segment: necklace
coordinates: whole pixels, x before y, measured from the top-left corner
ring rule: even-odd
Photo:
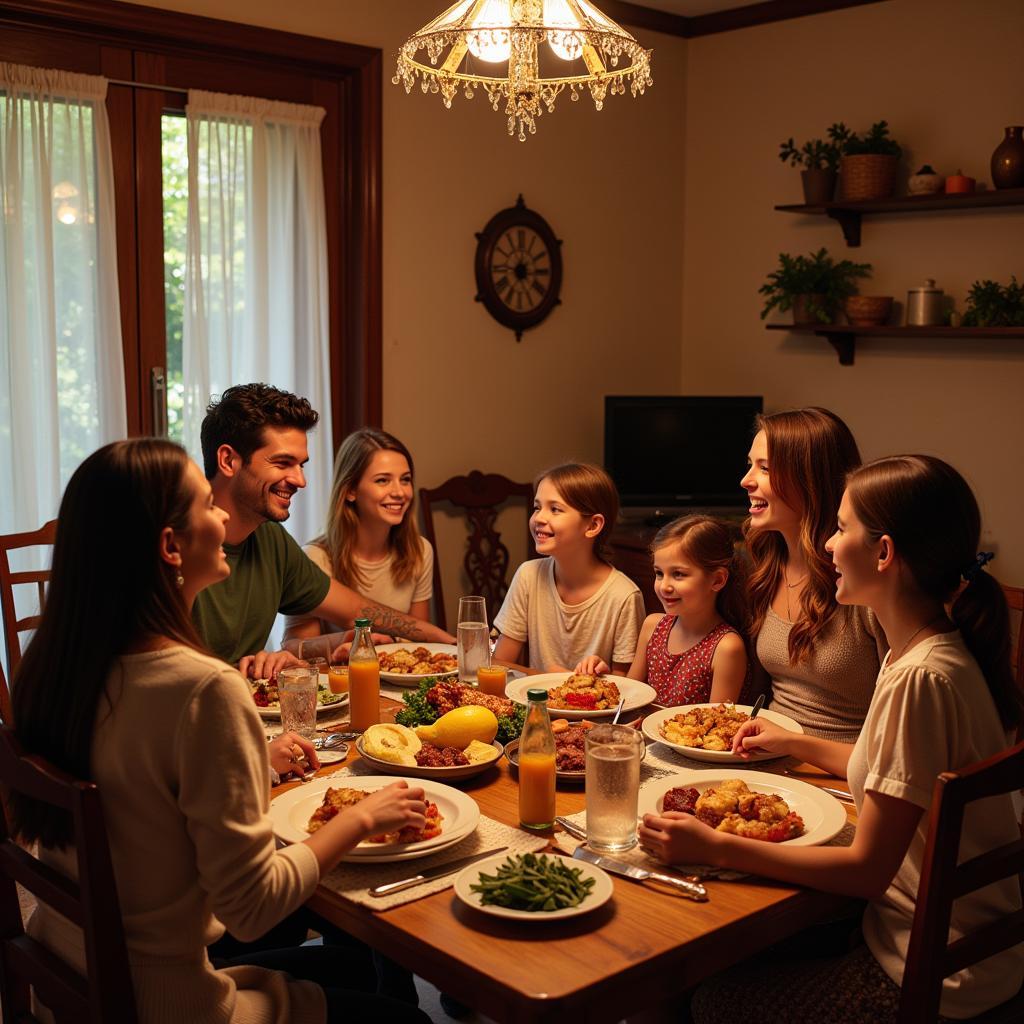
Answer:
[[[792,623],[793,619],[791,609],[791,592],[798,586],[807,579],[809,573],[805,573],[794,582],[790,583],[784,569],[784,582],[786,589],[787,620]]]
[[[899,653],[893,661],[897,661],[906,653],[914,639],[927,628],[939,621],[945,617],[945,613],[943,611],[928,621],[913,632],[904,644]]]

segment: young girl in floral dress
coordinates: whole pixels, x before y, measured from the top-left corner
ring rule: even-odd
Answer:
[[[748,619],[743,567],[726,524],[706,515],[691,515],[673,521],[659,531],[652,545],[656,593],[666,613],[649,615],[643,624],[628,677],[646,681],[657,690],[656,702],[670,706],[736,700],[747,677],[748,665],[745,640]],[[594,654],[578,664],[577,671],[600,674],[609,670],[608,665]]]

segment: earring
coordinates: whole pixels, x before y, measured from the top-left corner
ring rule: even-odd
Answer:
[[[175,580],[176,585],[180,588],[183,587],[185,580],[179,568],[176,575]]]

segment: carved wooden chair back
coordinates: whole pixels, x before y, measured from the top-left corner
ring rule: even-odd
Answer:
[[[52,546],[56,536],[56,520],[52,520],[36,531],[0,536],[0,615],[3,619],[8,669],[12,677],[22,655],[20,634],[37,628],[45,599],[45,587],[51,577],[49,568],[20,571],[11,571],[11,551],[34,547]],[[35,612],[20,619],[17,615],[17,596],[15,588],[20,586],[34,586],[36,590]],[[10,722],[5,712],[4,720]]]
[[[5,809],[0,818],[0,990],[5,1022],[36,1021],[31,1012],[30,986],[59,1022],[136,1024],[137,1016],[121,916],[101,803],[96,785],[74,779],[39,757],[25,754],[10,726],[0,727],[0,777],[6,792],[13,790],[67,811],[71,819],[78,870],[77,882],[48,866],[10,836]],[[83,975],[25,933],[16,882],[83,930],[87,972]]]
[[[1007,601],[1010,616],[1011,636],[1011,651],[1013,670],[1019,686],[1024,690],[1024,589],[1010,586],[1002,585],[1002,589]]]
[[[938,1016],[942,982],[945,977],[1024,941],[1024,909],[1006,915],[950,943],[948,937],[953,900],[998,881],[1017,876],[1024,897],[1024,837],[958,864],[964,813],[969,804],[989,797],[1011,793],[1019,788],[1024,774],[1024,742],[960,772],[944,772],[936,779],[924,859],[901,994],[898,1024],[934,1021]],[[1024,989],[1016,997],[976,1019],[990,1023],[1024,1020]]]
[[[500,507],[512,499],[523,498],[526,506],[527,557],[533,557],[533,546],[529,533],[529,520],[533,495],[533,484],[515,482],[499,474],[487,474],[474,469],[468,475],[452,477],[436,488],[421,488],[419,493],[422,506],[426,538],[435,549],[433,584],[437,625],[446,630],[447,624],[433,515],[434,505],[439,502],[447,502],[464,510],[468,527],[467,546],[463,564],[470,583],[471,593],[485,596],[490,624],[500,608],[508,587],[510,577],[509,552],[495,526]]]

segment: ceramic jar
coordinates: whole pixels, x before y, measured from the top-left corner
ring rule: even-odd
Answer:
[[[908,190],[911,195],[927,195],[941,193],[944,188],[944,177],[936,172],[930,165],[925,164],[913,175],[908,180]]]
[[[1024,187],[1024,135],[1024,126],[1010,126],[1005,129],[1005,137],[993,153],[991,160],[991,171],[993,186],[998,189],[1016,188]]]

